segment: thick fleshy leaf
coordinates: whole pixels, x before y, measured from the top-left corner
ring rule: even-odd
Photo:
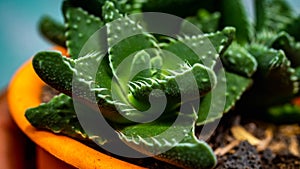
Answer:
[[[52,87],[60,91],[69,95],[71,95],[72,91],[72,86],[73,72],[71,68],[74,67],[75,64],[73,60],[69,58],[62,56],[62,54],[58,52],[44,51],[45,52],[40,52],[38,53],[34,56],[32,61],[33,67],[35,71],[42,80]]]
[[[230,45],[225,54],[226,55],[221,56],[221,59],[223,64],[226,69],[232,72],[242,75],[242,76],[251,77],[256,70],[257,68],[257,63],[254,57],[243,47],[236,43],[234,43]]]
[[[90,53],[90,54],[75,60],[62,56],[61,53],[48,51],[49,52],[41,52],[35,55],[33,59],[33,66],[37,74],[39,75],[41,79],[54,88],[70,96],[74,94],[81,98],[87,99],[92,98],[95,94],[98,100],[103,99],[107,102],[111,101],[110,92],[111,83],[112,75],[107,62],[107,58],[103,58],[100,53]],[[96,69],[96,72],[91,71]],[[74,88],[76,90],[72,93]],[[74,83],[77,86],[73,86]],[[87,90],[89,91],[82,91]]]
[[[211,148],[208,144],[203,141],[199,140],[191,133],[190,133],[179,143],[176,146],[169,150],[155,157],[153,157],[184,168],[196,168],[207,169],[212,168],[217,164],[217,160]]]
[[[236,28],[232,27],[226,27],[221,31],[216,31],[218,32],[208,34],[208,37],[212,44],[215,48],[217,52],[221,55],[223,55],[226,50],[230,44],[231,44],[234,39],[236,35]]]
[[[216,78],[214,72],[208,68],[200,64],[196,64],[192,67],[177,73],[174,72],[173,76],[168,76],[163,79],[150,78],[146,78],[139,80],[129,82],[129,88],[131,93],[127,96],[128,102],[122,102],[128,104],[122,104],[117,102],[115,105],[123,112],[127,115],[124,116],[136,119],[148,119],[156,114],[164,112],[169,113],[173,110],[177,108],[182,104],[189,101],[199,99],[200,95],[204,95],[214,87],[216,83]],[[185,98],[184,101],[180,99]],[[135,108],[131,107],[132,104]],[[137,111],[142,110],[143,112]]]
[[[272,48],[279,50],[283,50],[286,56],[291,62],[292,67],[296,67],[300,65],[300,53],[299,55],[300,49],[300,43],[295,41],[294,37],[291,36],[287,33],[283,31],[277,32],[272,31],[268,30],[264,30],[257,33],[255,41],[256,43],[267,46],[267,47]]]
[[[102,137],[92,135],[92,133],[86,134],[86,131],[84,131],[79,122],[73,106],[73,102],[72,98],[64,94],[60,94],[56,96],[51,100],[47,103],[42,103],[40,106],[32,108],[26,110],[25,115],[28,121],[35,127],[39,129],[48,130],[53,132],[57,134],[62,134],[76,139],[81,141],[85,141],[87,144],[91,144],[93,140],[99,144],[105,144],[107,140],[100,138]]]
[[[254,3],[255,9],[255,27],[257,31],[261,31],[263,29],[265,22],[266,18],[265,9],[266,0],[257,0],[253,1],[256,3]]]
[[[195,26],[198,27],[201,32],[208,33],[215,32],[218,30],[220,17],[221,17],[220,12],[217,12],[211,13],[208,11],[204,9],[200,9],[197,14],[196,16],[191,17],[187,17],[183,22],[181,26],[181,30],[185,30],[184,31],[187,35],[189,31],[187,30],[190,30],[190,24],[185,23],[188,22],[189,22]],[[193,30],[191,30],[191,34],[193,34]]]
[[[225,72],[225,78],[223,75],[221,71],[220,71],[217,77],[217,82],[218,82],[215,88],[215,89],[206,95],[201,99],[200,106],[198,114],[197,125],[202,125],[206,123],[211,122],[222,117],[223,113],[226,113],[234,107],[237,101],[241,99],[241,97],[245,91],[249,88],[252,83],[252,79],[241,76],[233,73]],[[225,101],[223,100],[226,99]]]
[[[45,16],[41,18],[39,22],[39,29],[43,36],[47,38],[50,41],[57,45],[65,47],[66,46],[65,27],[63,24],[56,21],[52,18],[48,16]]]
[[[134,81],[129,84],[130,90],[133,95],[134,96],[141,99],[144,98],[148,98],[150,94],[153,89],[159,89],[163,91],[166,95],[174,97],[180,97],[182,94],[191,95],[191,96],[197,94],[195,93],[198,89],[199,94],[204,94],[210,91],[216,84],[216,77],[214,72],[210,69],[198,63],[191,67],[182,70],[178,70],[178,72],[173,72],[173,74],[165,77],[164,79],[146,78],[142,80]],[[193,89],[192,85],[193,85],[194,81],[196,89]]]
[[[126,16],[107,24],[107,34],[109,58],[109,65],[112,71],[114,80],[112,84],[114,88],[113,94],[116,96],[115,100],[121,104],[130,105],[127,98],[127,94],[129,94],[129,90],[127,86],[131,79],[128,77],[131,67],[130,65],[134,57],[137,53],[149,48],[153,48],[157,46],[155,42],[155,38],[151,34],[147,33],[141,25],[137,21]]]
[[[294,74],[297,78],[299,82],[300,81],[300,66],[296,67],[295,70]]]
[[[274,106],[275,107],[270,107],[267,111],[266,116],[268,119],[269,120],[276,123],[282,123],[280,124],[289,123],[299,123],[300,119],[300,107],[299,105],[295,105],[291,103],[286,103],[286,104]]]
[[[77,0],[64,0],[62,6],[62,11],[64,15],[65,19],[66,18],[66,14],[68,9],[73,8],[81,8],[93,15],[100,17],[102,13],[102,6],[106,0],[89,0],[85,1]]]
[[[196,63],[202,63],[206,66],[212,68],[214,65],[215,61],[218,57],[224,53],[227,48],[231,43],[234,37],[235,29],[231,27],[225,27],[222,31],[218,31],[214,33],[204,34],[196,36],[190,36],[192,37],[186,36],[181,38],[177,41],[171,41],[171,43],[166,45],[162,48],[168,51],[175,55],[188,64],[192,65]]]
[[[73,59],[78,58],[86,54],[87,53],[80,53],[84,45],[89,38],[98,30],[103,26],[103,22],[99,18],[92,15],[80,8],[68,8],[66,12],[66,20],[67,30],[65,35],[67,39],[66,46],[67,44],[68,52]]]
[[[40,77],[41,79],[54,88],[70,96],[75,96],[85,103],[93,103],[97,102],[100,109],[103,115],[108,119],[115,122],[122,123],[126,123],[130,122],[118,113],[114,107],[116,105],[122,104],[112,98],[111,91],[112,73],[109,68],[108,59],[97,53],[92,53],[90,54],[75,60],[61,56],[61,54],[56,52],[41,52],[34,56],[33,61],[33,65],[36,72]],[[135,115],[133,111],[130,115]],[[96,61],[102,61],[100,63]]]
[[[191,124],[190,120],[186,121],[182,121],[183,123],[172,126],[170,119],[167,121],[155,121],[150,123],[133,125],[124,128],[119,131],[119,135],[121,139],[126,144],[138,151],[144,153],[148,155],[156,155],[153,157],[160,160],[165,161],[174,165],[185,168],[199,168],[203,169],[212,168],[216,165],[216,158],[212,150],[208,144],[203,141],[198,140],[194,135],[193,122]]]
[[[283,30],[285,31],[295,38],[296,41],[300,41],[300,30],[299,32],[300,28],[300,14],[298,17],[294,18],[292,22],[286,25],[286,26]]]
[[[137,21],[135,21],[131,18],[130,18],[126,16],[118,20],[107,24],[107,34],[109,50],[109,57],[111,69],[113,69],[114,74],[117,69],[120,63],[125,59],[136,52],[150,48],[153,48],[157,46],[155,43],[155,39],[151,34],[147,33],[141,25],[139,25]]]
[[[142,11],[147,12],[161,12],[166,13],[173,14],[177,16],[182,17],[190,16],[195,14],[199,8],[213,9],[215,7],[214,2],[215,1],[209,1],[189,0],[144,0],[146,1],[141,1],[142,7]]]
[[[222,0],[220,5],[221,19],[222,26],[232,26],[236,28],[236,39],[240,44],[244,44],[248,42],[252,36],[253,31],[250,23],[249,18],[246,13],[242,0],[238,0],[234,1],[230,0]]]
[[[288,34],[284,32],[280,32],[273,41],[272,46],[275,49],[279,49],[283,50],[287,58],[291,61],[291,65],[294,67],[300,66],[300,42],[295,42],[294,38],[292,37]]]
[[[264,29],[272,30],[277,32],[283,30],[286,26],[286,25],[291,23],[294,17],[293,11],[286,0],[257,0],[255,1],[256,11],[256,27],[258,31],[260,31]]]
[[[102,7],[102,17],[106,24],[107,23],[108,23],[112,21],[121,17],[122,17],[122,15],[118,9],[116,9],[114,3],[110,1],[106,1]]]
[[[265,29],[261,31],[256,33],[256,36],[254,42],[258,44],[263,45],[267,47],[271,47],[275,39],[277,38],[278,34],[277,32],[271,30]]]
[[[246,94],[249,99],[248,104],[250,103],[254,106],[270,106],[274,104],[279,104],[285,101],[298,92],[298,87],[297,78],[294,74],[294,70],[291,66],[289,61],[282,50],[277,50],[273,49],[260,45],[256,44],[252,44],[247,50],[254,56],[258,63],[257,72],[253,75],[254,81],[254,85],[250,92]]]
[[[33,108],[28,109],[25,114],[26,117],[30,122],[33,126],[42,129],[50,130],[56,133],[60,133],[68,135],[70,135],[73,137],[77,137],[81,139],[85,139],[87,136],[84,132],[79,123],[77,119],[75,111],[73,107],[73,103],[72,98],[66,95],[62,94],[59,95],[54,97],[50,102],[46,103],[42,103],[39,107]]]

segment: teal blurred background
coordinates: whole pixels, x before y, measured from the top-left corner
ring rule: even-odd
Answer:
[[[8,84],[11,77],[18,68],[23,63],[27,60],[38,51],[50,48],[52,45],[42,38],[38,32],[37,23],[40,17],[45,14],[52,16],[58,20],[62,21],[62,15],[60,9],[62,0],[0,0],[0,44],[0,89],[2,89]]]
[[[60,21],[62,21],[61,6],[62,0],[9,0],[0,0],[0,20],[1,24],[0,29],[0,49],[1,53],[0,58],[0,89],[2,89],[8,84],[11,77],[17,69],[21,65],[33,55],[39,51],[50,48],[52,45],[42,38],[38,32],[37,27],[38,20],[41,16],[46,14],[51,16],[55,18]],[[300,0],[287,0],[293,3],[292,7],[299,13],[300,9]],[[244,0],[247,5],[250,8],[252,0]]]

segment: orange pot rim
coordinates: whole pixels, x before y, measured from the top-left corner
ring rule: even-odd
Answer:
[[[42,87],[45,85],[35,73],[31,63],[31,59],[30,59],[20,67],[13,77],[9,85],[8,90],[8,104],[11,115],[14,120],[20,129],[36,144],[57,158],[77,168],[113,168],[117,169],[128,168],[142,168],[142,167],[120,160],[102,153],[91,148],[75,140],[65,136],[55,134],[47,131],[43,131],[35,129],[27,120],[24,115],[26,110],[31,107],[36,107],[41,103],[40,99],[40,95],[42,91]]]

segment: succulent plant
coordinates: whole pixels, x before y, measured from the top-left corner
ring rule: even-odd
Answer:
[[[229,0],[223,1],[217,8],[213,4],[219,1],[199,2],[195,0],[184,1],[180,0],[158,1],[147,0],[143,1],[134,0],[120,1],[91,0],[84,2],[77,0],[65,0],[63,3],[64,25],[59,23],[48,17],[43,17],[40,23],[41,33],[55,44],[67,47],[70,57],[63,56],[60,52],[43,51],[36,54],[32,61],[34,69],[41,79],[62,93],[49,102],[27,110],[25,115],[32,125],[40,129],[44,129],[63,134],[88,143],[94,141],[102,145],[113,141],[94,132],[84,130],[79,123],[73,102],[74,100],[89,110],[89,105],[96,103],[102,114],[114,128],[120,140],[137,151],[147,154],[155,154],[154,158],[185,168],[213,168],[216,164],[216,157],[208,144],[195,137],[195,128],[214,121],[221,118],[223,114],[229,112],[238,102],[242,108],[265,110],[267,116],[277,117],[285,116],[286,112],[292,112],[299,122],[299,108],[292,109],[285,108],[298,93],[299,65],[299,36],[295,30],[298,26],[297,17],[292,14],[291,10],[284,0],[256,0],[256,23],[255,27],[251,24],[241,1],[234,2]],[[205,32],[204,34],[193,34],[185,20],[179,26],[179,30],[186,30],[184,35],[179,32],[175,38],[149,33],[146,21],[140,18],[133,18],[128,15],[144,11],[154,11],[171,13],[183,17]],[[177,128],[168,133],[168,137],[172,137],[179,133],[184,135],[183,139],[172,142],[155,136],[167,130],[178,117],[185,119],[185,123],[180,123]],[[100,29],[105,30],[105,36],[95,44],[86,44],[90,37]],[[165,99],[165,105],[163,111],[153,105]],[[180,108],[187,104],[191,106],[188,112],[182,112]],[[161,116],[153,121],[149,120],[161,110]],[[176,55],[181,62],[171,59],[170,53]],[[119,69],[123,62],[130,63],[123,69]],[[188,100],[181,101],[182,94],[188,96]],[[124,30],[130,31],[131,37],[126,37]],[[158,150],[164,148],[168,151],[157,154]],[[211,46],[203,45],[204,41],[209,41]],[[130,62],[126,62],[127,56],[132,56]],[[97,48],[105,53],[92,51]],[[81,51],[84,46],[91,50]],[[196,88],[190,87],[192,83],[196,83]],[[114,26],[114,22],[118,22],[118,26]],[[190,10],[184,10],[190,6]],[[90,71],[95,68],[96,72]],[[278,108],[282,114],[278,113]],[[142,121],[146,123],[136,123]]]

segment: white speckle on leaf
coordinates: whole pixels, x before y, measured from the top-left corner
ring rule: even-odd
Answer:
[[[73,27],[73,29],[78,29],[78,25],[75,24],[71,27]]]

